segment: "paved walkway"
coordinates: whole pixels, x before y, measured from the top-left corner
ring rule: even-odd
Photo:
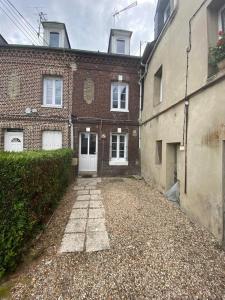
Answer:
[[[105,223],[105,211],[103,206],[102,199],[101,190],[97,188],[97,184],[101,182],[101,178],[92,178],[90,179],[80,178],[77,180],[77,184],[74,189],[76,193],[76,200],[69,218],[64,234],[59,252],[62,253],[85,251],[87,252],[104,250],[109,249],[109,243],[108,234],[106,230]]]

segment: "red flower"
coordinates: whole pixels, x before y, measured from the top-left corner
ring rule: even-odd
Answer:
[[[219,41],[218,39],[217,46],[219,47],[224,45],[225,43],[225,39],[220,39]]]
[[[220,31],[218,32],[219,36],[223,36],[225,33],[222,31]]]

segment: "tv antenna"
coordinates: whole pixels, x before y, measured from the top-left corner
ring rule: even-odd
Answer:
[[[123,12],[127,10],[137,6],[138,4],[138,2],[136,1],[132,3],[126,7],[120,10],[115,11],[113,14],[114,22],[114,27],[116,22],[116,17]]]
[[[43,21],[47,21],[47,14],[41,11],[38,13],[39,18],[38,27],[38,38],[40,36],[41,24]]]

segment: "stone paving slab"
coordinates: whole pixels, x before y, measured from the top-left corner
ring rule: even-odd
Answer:
[[[93,195],[100,195],[101,194],[101,190],[90,190],[90,194]]]
[[[87,226],[87,232],[90,232],[95,231],[93,232],[102,231],[100,232],[106,231],[105,223],[105,219],[88,219]]]
[[[95,200],[99,201],[103,200],[103,197],[100,195],[90,195],[90,200]]]
[[[73,207],[73,209],[80,208],[88,208],[89,206],[89,201],[76,201]]]
[[[84,188],[88,190],[95,190],[96,188],[96,186],[85,186]]]
[[[77,201],[86,201],[90,200],[90,195],[79,195],[81,196],[77,196]]]
[[[86,251],[88,252],[97,251],[106,250],[110,248],[109,246],[109,242],[108,235],[106,231],[102,231],[104,232],[89,232],[87,233],[86,244]]]
[[[76,191],[83,190],[84,188],[84,186],[75,186],[74,189]]]
[[[89,207],[92,208],[102,208],[103,206],[103,205],[102,201],[90,201],[90,203]]]
[[[86,209],[73,209],[70,216],[70,219],[86,219],[88,215],[88,210]]]
[[[78,190],[77,193],[78,197],[80,195],[86,195],[90,194],[90,190],[89,189],[85,189],[83,190]]]
[[[86,229],[86,225],[87,221],[86,219],[69,219],[69,223],[68,221],[65,231],[65,233],[84,233]]]
[[[105,218],[105,212],[104,208],[90,208],[89,211],[89,219],[92,219]]]
[[[59,252],[62,253],[75,252],[79,252],[84,250],[85,233],[66,233],[63,238],[60,250]]]

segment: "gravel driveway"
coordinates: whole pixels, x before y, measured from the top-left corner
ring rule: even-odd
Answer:
[[[104,179],[100,185],[104,198],[104,205],[106,212],[106,225],[110,240],[110,250],[90,253],[78,253],[59,255],[58,252],[65,227],[75,199],[75,191],[70,188],[53,217],[48,229],[34,247],[27,259],[27,263],[22,265],[15,275],[11,279],[12,287],[12,299],[56,299],[60,300],[73,299],[163,299],[221,299],[225,298],[225,254],[216,244],[212,236],[199,226],[191,223],[185,215],[171,203],[167,202],[161,194],[141,181],[130,179]]]

